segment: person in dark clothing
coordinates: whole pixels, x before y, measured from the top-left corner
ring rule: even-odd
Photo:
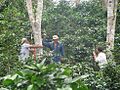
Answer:
[[[59,42],[59,37],[57,35],[53,35],[53,41],[51,42],[47,42],[43,41],[43,46],[48,47],[50,49],[53,56],[52,55],[52,60],[57,63],[61,63],[62,58],[63,60],[64,53],[64,49],[63,44]]]

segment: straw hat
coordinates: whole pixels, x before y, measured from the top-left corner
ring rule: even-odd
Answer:
[[[53,35],[53,39],[58,39],[60,38],[56,35]]]
[[[22,38],[21,43],[25,43],[23,42],[27,41],[27,38]]]

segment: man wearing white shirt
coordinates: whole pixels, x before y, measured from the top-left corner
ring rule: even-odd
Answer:
[[[102,48],[100,47],[99,46],[96,50],[97,54],[98,53],[97,55],[94,51],[93,54],[93,56],[95,61],[98,62],[98,66],[100,67],[100,69],[105,67],[104,66],[108,63],[106,59],[106,54],[104,53]]]

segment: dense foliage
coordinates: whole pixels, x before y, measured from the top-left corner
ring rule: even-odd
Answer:
[[[119,55],[120,51],[120,38],[119,40],[120,36],[120,24],[119,26],[120,20],[120,0],[118,4],[117,15],[116,28],[115,40],[115,44],[114,53],[115,59],[118,65],[119,63],[120,65],[120,53]]]
[[[23,70],[19,71],[15,74],[14,75],[10,75],[3,77],[4,81],[3,79],[3,85],[7,88],[11,90],[17,90],[15,89],[20,90],[73,90],[71,89],[76,90],[88,90],[87,86],[80,80],[80,77],[72,77],[72,73],[73,74],[71,69],[73,68],[68,66],[70,65],[64,65],[66,66],[62,65],[50,64],[47,66],[43,65],[45,60],[44,60],[39,64],[35,64],[28,66],[29,65],[25,65]]]
[[[20,45],[20,39],[25,36],[23,35],[27,33],[25,32],[28,32],[29,21],[28,20],[27,13],[25,12],[28,12],[24,10],[25,6],[23,3],[23,0],[6,0],[4,1],[8,1],[4,3],[4,7],[3,7],[1,12],[0,15],[0,28],[1,26],[0,31],[0,62],[1,62],[0,64],[1,68],[0,73],[1,71],[0,76],[9,73],[13,70],[14,66],[17,66],[18,64],[18,57]]]
[[[49,90],[118,90],[120,87],[120,65],[118,66],[114,66],[111,64],[110,64],[102,71],[94,71],[92,67],[86,62],[79,63],[75,65],[73,64],[60,64],[62,65],[56,64],[51,64],[45,65],[46,58],[39,64],[25,65],[24,64],[22,69],[15,72],[14,74],[5,76],[1,78],[1,84],[0,84],[2,88],[0,89],[11,90]]]
[[[117,17],[116,31],[115,38],[115,47],[113,51],[114,57],[116,64],[110,64],[102,71],[96,71],[96,67],[94,65],[92,56],[92,52],[98,45],[102,46],[106,49],[106,18],[107,20],[106,14],[106,10],[103,8],[101,0],[92,0],[88,2],[84,2],[79,5],[75,6],[70,5],[69,2],[62,0],[59,4],[55,4],[50,0],[44,0],[44,7],[42,21],[42,33],[47,35],[42,37],[45,39],[50,39],[53,34],[58,34],[60,38],[60,41],[64,44],[65,48],[65,59],[64,64],[60,65],[52,64],[48,65],[44,65],[43,62],[40,64],[32,64],[24,66],[19,62],[18,58],[20,46],[20,42],[21,38],[26,37],[31,40],[31,43],[33,43],[32,40],[31,26],[30,25],[26,9],[24,0],[1,0],[0,3],[0,60],[0,67],[1,65],[0,74],[1,79],[0,83],[0,87],[2,87],[11,90],[40,90],[38,89],[45,90],[89,90],[87,89],[94,90],[119,90],[120,82],[120,65],[119,67],[120,59],[120,31],[120,24],[119,26],[120,18],[120,4],[118,4]],[[43,59],[47,57],[46,55]]]
[[[65,46],[66,53],[66,57],[69,58],[71,58],[77,60],[77,61],[86,60],[90,59],[91,53],[93,49],[94,48],[101,42],[105,43],[106,35],[106,12],[102,9],[102,5],[100,1],[89,2],[84,2],[76,7],[71,7],[68,2],[62,1],[55,7],[49,8],[48,7],[47,12],[43,13],[43,28],[48,36],[52,36],[54,34],[58,34],[60,37]],[[45,20],[44,18],[45,16]],[[93,34],[94,33],[96,34]]]

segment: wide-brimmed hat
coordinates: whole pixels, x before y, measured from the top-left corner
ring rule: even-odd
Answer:
[[[56,35],[53,35],[53,39],[58,39],[60,38]]]
[[[25,43],[23,42],[27,41],[27,38],[22,38],[21,43]]]

